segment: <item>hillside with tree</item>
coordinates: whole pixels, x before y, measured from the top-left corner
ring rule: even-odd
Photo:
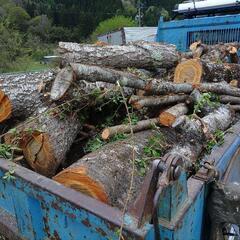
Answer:
[[[138,21],[139,6],[141,11],[141,22],[142,26],[156,26],[160,15],[163,15],[167,20],[170,16],[170,12],[177,0],[164,1],[154,0],[142,0],[140,5],[138,0],[93,0],[95,1],[84,0],[0,0],[0,72],[19,71],[24,71],[41,69],[43,66],[39,63],[44,55],[53,54],[53,50],[57,41],[64,41],[85,42],[95,40],[97,34],[117,29],[123,26],[136,26]]]

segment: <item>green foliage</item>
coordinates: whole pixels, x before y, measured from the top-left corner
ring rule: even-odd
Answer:
[[[19,30],[24,31],[28,24],[29,19],[30,21],[30,17],[29,15],[23,8],[16,6],[11,8],[10,7],[7,20],[10,27]]]
[[[9,171],[5,172],[4,176],[2,178],[7,181],[15,180],[15,176],[14,175],[15,171],[14,168],[11,168]]]
[[[164,137],[163,134],[159,133],[157,133],[157,134],[150,138],[146,147],[144,147],[144,154],[148,157],[152,157],[157,158],[161,156],[163,148]]]
[[[121,16],[115,16],[115,17],[105,20],[102,22],[100,22],[98,26],[92,34],[92,39],[95,40],[96,40],[97,36],[109,32],[117,30],[123,27],[132,27],[137,26],[136,22],[129,17]]]
[[[101,136],[97,136],[94,138],[89,140],[84,150],[86,152],[91,152],[95,151],[99,149],[105,144],[103,140],[99,137]]]
[[[4,144],[0,144],[0,157],[7,159],[10,159],[12,156],[12,146],[10,145]]]
[[[85,152],[93,152],[99,149],[103,146],[107,144],[108,143],[122,140],[126,139],[128,135],[124,134],[115,134],[114,136],[107,141],[103,141],[101,137],[98,135],[88,141],[85,148],[84,149]]]
[[[146,174],[147,168],[149,164],[150,160],[151,160],[154,158],[158,158],[162,156],[163,151],[165,148],[166,147],[164,135],[161,133],[159,132],[150,138],[147,144],[144,148],[144,154],[142,158],[141,159],[137,159],[135,160],[135,164],[138,170],[138,173],[142,176],[144,176]]]
[[[138,116],[137,117],[136,113],[132,112],[131,114],[130,112],[130,116],[132,125],[136,125],[140,120]],[[123,124],[129,124],[129,118],[127,117],[123,120]]]
[[[161,11],[159,7],[154,6],[150,6],[146,11],[144,15],[144,24],[147,26],[156,26],[160,17],[161,13]]]
[[[213,133],[213,138],[207,142],[206,147],[206,151],[209,153],[211,153],[212,149],[216,146],[221,146],[224,142],[224,137],[225,133],[224,132],[220,130],[216,130],[214,134]]]
[[[207,106],[211,107],[215,107],[219,106],[219,100],[218,102],[216,98],[216,101],[211,101],[216,97],[211,93],[204,93],[202,94],[201,95],[201,99],[194,105],[194,109],[193,114],[197,114],[201,112],[203,107]]]

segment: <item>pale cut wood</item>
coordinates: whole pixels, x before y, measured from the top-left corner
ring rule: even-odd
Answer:
[[[1,99],[0,106],[0,122],[2,122],[10,117],[15,118],[26,118],[33,114],[37,109],[43,105],[43,102],[47,102],[44,98],[44,94],[42,91],[45,85],[51,83],[55,76],[55,72],[51,70],[49,71],[38,72],[32,73],[24,73],[8,74],[4,74],[0,75],[0,88],[1,92],[0,95]]]
[[[131,133],[131,128],[135,134],[135,132],[137,132],[153,128],[157,125],[158,125],[158,118],[152,118],[154,119],[149,119],[140,121],[136,124],[131,126],[128,124],[123,124],[111,127],[109,127],[104,129],[101,135],[102,139],[106,140],[112,137],[117,134]]]
[[[188,108],[186,104],[184,103],[180,103],[162,112],[159,116],[159,123],[164,126],[171,127],[173,123],[174,123],[177,118],[183,115],[187,114],[188,110]]]
[[[134,134],[135,137],[107,144],[95,152],[89,153],[72,165],[55,176],[53,179],[62,184],[81,192],[86,193],[92,197],[121,209],[123,209],[128,192],[132,174],[133,165],[133,150],[135,154],[135,159],[142,159],[144,152],[144,146],[145,148],[152,137],[156,137],[160,130],[163,135],[162,143],[163,145],[171,141],[175,141],[176,137],[174,131],[169,131],[169,129],[161,129],[158,131],[152,130],[142,131]],[[139,193],[144,177],[140,175],[139,170],[136,165],[133,180],[132,191],[130,195],[129,204],[133,203]]]
[[[49,177],[55,175],[57,168],[64,162],[66,153],[70,148],[73,142],[81,128],[81,124],[77,117],[73,115],[71,116],[66,115],[64,119],[61,119],[59,113],[56,109],[50,109],[43,107],[44,108],[39,108],[37,112],[29,119],[22,123],[16,127],[16,134],[11,131],[5,136],[5,142],[8,144],[18,144],[23,151],[26,160],[30,167],[35,171],[41,174]]]
[[[195,85],[199,84],[203,82],[219,82],[223,81],[230,82],[231,80],[235,80],[240,81],[240,65],[236,64],[230,64],[224,63],[226,64],[214,63],[205,61],[198,59],[192,59],[180,63],[175,70],[174,81],[176,83],[190,83]]]
[[[80,63],[85,64],[102,66],[106,66],[114,68],[126,68],[130,67],[143,68],[159,68],[157,67],[172,68],[177,63],[179,56],[175,46],[167,44],[159,43],[153,43],[141,41],[139,42],[134,42],[123,46],[117,45],[99,46],[91,44],[82,44],[74,43],[60,42],[59,45],[58,51],[61,56],[65,60],[70,63]]]

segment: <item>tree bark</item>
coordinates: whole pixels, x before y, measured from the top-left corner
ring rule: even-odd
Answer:
[[[209,62],[198,59],[192,59],[180,63],[175,70],[174,81],[174,83],[184,83],[199,84],[203,82],[219,82],[223,81],[230,82],[231,80],[235,80],[240,81],[240,65],[236,64],[224,63],[224,64]]]
[[[57,168],[64,162],[66,153],[69,150],[81,127],[80,121],[77,118],[77,116],[71,115],[67,115],[60,117],[61,114],[58,109],[54,108],[39,108],[36,114],[32,117],[16,127],[16,130],[9,131],[5,138],[5,142],[8,144],[15,144],[19,145],[23,152],[25,158],[30,167],[35,171],[43,175],[48,176],[53,176],[56,172]]]
[[[89,72],[83,70],[82,74],[76,71],[75,65],[67,67],[63,69],[58,73],[56,78],[52,86],[50,94],[50,98],[54,101],[70,99],[76,99],[78,101],[87,102],[82,99],[89,100],[94,96],[94,92],[101,91],[104,93],[104,90],[108,92],[104,94],[105,99],[109,98],[115,94],[117,90],[117,88],[114,81],[100,81],[102,76],[94,78],[94,80],[90,81],[83,80],[82,76],[86,76],[86,80],[88,80],[93,76],[94,72]],[[133,94],[134,90],[130,88],[124,87],[123,89],[124,95],[128,96]],[[77,81],[76,78],[81,78],[81,80],[82,81]],[[96,68],[101,72],[101,67]],[[93,66],[89,69],[94,68]]]
[[[117,134],[126,133],[131,133],[131,127],[134,133],[137,132],[153,128],[156,125],[158,125],[158,118],[152,118],[154,119],[149,119],[140,121],[136,124],[131,126],[128,124],[124,124],[111,127],[105,128],[102,133],[102,135],[101,133],[102,139],[106,140],[112,137]]]
[[[240,104],[240,97],[237,97],[225,95],[220,95],[219,97],[219,101],[226,104],[230,103],[231,104]]]
[[[131,138],[107,144],[100,149],[86,155],[75,163],[55,176],[53,179],[64,185],[72,188],[76,190],[87,194],[92,197],[121,209],[123,208],[127,197],[131,180],[133,165],[133,149],[135,154],[135,159],[142,159],[144,152],[144,148],[152,137],[159,133],[160,131],[149,130],[136,133],[133,138]],[[132,185],[133,187],[130,196],[129,204],[133,203],[140,189],[144,178],[138,171],[137,165],[135,169]],[[167,129],[159,129],[165,137],[162,141],[164,145],[170,139],[174,141],[176,138],[175,134]]]
[[[89,44],[80,44],[74,43],[60,42],[58,51],[63,58],[69,63],[78,63],[94,65],[102,66],[106,66],[114,68],[126,68],[130,67],[143,68],[157,68],[159,67],[170,68],[174,67],[178,60],[179,56],[175,46],[159,43],[151,43],[142,41],[140,42],[135,42],[128,45],[120,46],[116,45],[100,46]]]
[[[240,111],[240,105],[229,105],[232,110],[236,111]]]
[[[194,43],[190,46],[190,51],[191,49],[194,58],[201,58],[201,59],[213,62],[219,62],[226,63],[230,61],[232,63],[239,63],[237,62],[238,56],[237,58],[236,53],[240,46],[239,43],[235,42],[231,43],[222,43],[214,45],[209,45],[203,44],[199,41]]]
[[[4,74],[0,75],[0,88],[1,92],[0,109],[1,107],[0,116],[0,122],[2,122],[10,117],[22,117],[27,118],[37,110],[43,104],[43,100],[44,96],[41,91],[45,84],[53,80],[55,75],[53,71],[47,71],[43,72],[30,73],[12,74]]]
[[[184,103],[180,103],[162,112],[159,116],[159,123],[164,126],[171,127],[173,123],[174,123],[177,118],[183,115],[187,114],[188,110],[188,108],[186,104]]]
[[[175,103],[180,102],[185,102],[183,101],[187,100],[187,95],[183,94],[181,95],[169,95],[156,97],[150,96],[137,96],[133,95],[129,100],[129,103],[136,109],[140,109],[144,107],[159,107]]]
[[[171,151],[171,153],[180,155],[184,159],[186,163],[190,165],[194,163],[198,158],[200,154],[204,148],[204,143],[208,140],[213,138],[214,133],[218,130],[224,131],[229,127],[233,120],[234,114],[230,107],[226,105],[222,105],[211,113],[202,118],[194,119],[190,120],[187,116],[182,116],[178,118],[175,122],[173,126],[178,132],[182,134],[183,143],[176,145]]]

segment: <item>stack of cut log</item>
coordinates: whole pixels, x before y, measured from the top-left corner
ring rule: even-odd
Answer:
[[[154,150],[149,145],[156,136],[162,136],[158,143],[162,150],[162,154],[167,152],[181,156],[184,160],[186,170],[192,169],[205,147],[206,142],[214,139],[214,133],[218,130],[224,131],[229,128],[234,120],[234,112],[240,110],[240,89],[238,88],[240,79],[240,66],[236,63],[238,44],[222,44],[222,51],[226,52],[222,61],[213,57],[213,50],[221,49],[217,46],[207,46],[199,42],[191,46],[192,54],[180,54],[173,45],[158,43],[150,43],[141,41],[122,46],[83,44],[60,42],[58,51],[62,59],[59,70],[53,71],[0,76],[0,122],[8,124],[8,129],[4,134],[5,143],[15,145],[21,148],[26,162],[31,169],[46,176],[51,177],[56,181],[108,204],[123,208],[127,198],[130,182],[132,186],[130,197],[130,203],[135,200],[145,176],[139,172],[135,161],[144,158],[147,150]],[[89,124],[89,118],[82,119],[84,110],[92,111],[96,106],[96,92],[101,100],[106,103],[113,101],[115,95],[119,94],[122,98],[119,104],[131,106],[132,109],[125,110],[121,119],[128,118],[128,123],[122,122],[101,128]],[[82,135],[86,141],[90,135],[83,131],[86,125],[98,135],[103,146],[97,150],[86,154],[66,169],[62,169],[69,151],[77,136]],[[153,153],[146,165],[146,171],[154,158],[160,157]],[[130,110],[134,112],[138,117],[137,121],[132,121]],[[125,139],[114,141],[110,139],[124,134]],[[173,78],[169,80],[168,72],[175,72]],[[228,53],[230,57],[230,63],[224,62]],[[112,116],[114,112],[109,111],[107,115]],[[83,148],[83,144],[78,147]]]

